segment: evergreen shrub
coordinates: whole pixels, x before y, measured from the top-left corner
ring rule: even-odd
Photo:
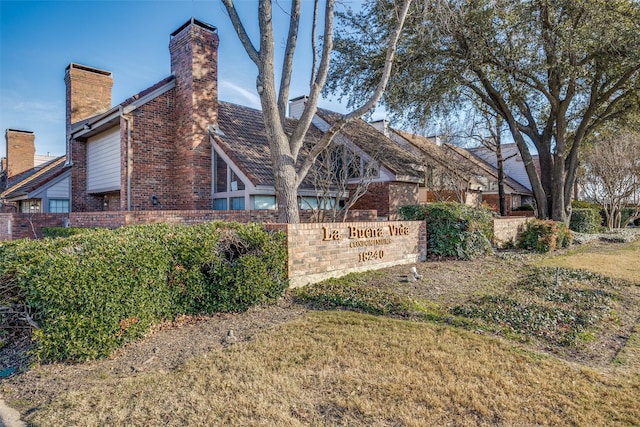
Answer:
[[[269,234],[259,226],[217,222],[187,226],[161,224],[125,227],[114,230],[100,229],[66,238],[18,241],[0,245],[0,285],[6,281],[16,281],[23,291],[26,305],[40,328],[33,331],[34,357],[41,361],[69,360],[76,361],[105,357],[125,343],[143,336],[153,324],[184,314],[210,314],[222,308],[226,311],[242,310],[252,304],[270,301],[280,296],[287,286],[286,255],[282,233]],[[228,268],[223,279],[209,273],[209,267],[225,257],[219,248],[220,236],[232,229],[238,234],[240,245],[250,249],[250,261],[243,253]],[[223,306],[217,302],[222,298],[228,303]],[[246,286],[252,290],[250,294],[244,291]]]
[[[534,219],[526,223],[525,228],[520,237],[517,244],[518,248],[545,253],[561,248],[567,247],[571,244],[572,238],[572,234],[568,227],[563,223],[549,220],[544,220]]]
[[[602,218],[599,211],[591,208],[573,208],[569,228],[573,231],[581,233],[596,233],[600,232],[602,228],[601,224],[602,222]]]
[[[400,208],[400,215],[405,220],[425,220],[427,227],[427,251],[429,255],[443,257],[454,257],[462,259],[472,259],[490,253],[493,228],[492,211],[486,207],[474,207],[458,203],[446,202],[404,206]]]

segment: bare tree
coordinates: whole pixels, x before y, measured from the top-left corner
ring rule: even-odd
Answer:
[[[309,96],[302,114],[293,132],[285,133],[286,108],[288,101],[293,65],[293,58],[297,43],[301,16],[301,0],[291,0],[288,34],[282,64],[279,71],[281,75],[279,88],[276,87],[275,47],[272,0],[260,0],[258,4],[259,39],[258,44],[251,40],[232,0],[222,0],[243,47],[258,69],[256,88],[260,97],[267,139],[270,147],[272,164],[275,176],[275,186],[280,222],[299,223],[298,198],[298,188],[307,175],[317,156],[328,147],[334,137],[346,123],[361,116],[376,106],[386,87],[390,75],[398,40],[412,0],[403,0],[400,6],[395,5],[390,11],[392,20],[398,23],[388,33],[380,47],[385,52],[385,61],[380,65],[378,83],[371,95],[361,106],[337,120],[318,142],[314,144],[303,159],[298,158],[307,132],[316,113],[320,93],[326,82],[333,45],[333,24],[335,0],[326,0],[324,10],[324,26],[321,37],[322,46],[318,63],[314,59],[311,71]],[[316,31],[318,24],[318,8],[319,0],[315,0],[312,22],[312,49],[316,44]]]
[[[499,211],[501,216],[508,216],[508,211],[505,188],[505,183],[504,162],[518,154],[514,154],[505,158],[502,151],[502,135],[504,131],[504,122],[501,116],[494,114],[487,109],[480,105],[477,110],[483,115],[479,122],[473,123],[469,136],[480,143],[484,147],[495,154],[496,158],[497,180],[499,204]]]
[[[308,172],[316,192],[313,205],[303,202],[303,208],[310,208],[313,212],[313,219],[317,222],[330,222],[345,221],[349,211],[355,204],[367,191],[371,182],[378,175],[380,152],[372,153],[365,153],[346,142],[337,137],[317,158],[314,167]]]
[[[585,160],[585,192],[588,197],[603,206],[609,229],[625,227],[636,219],[640,218],[640,134],[624,133],[602,139],[596,142]],[[629,218],[621,225],[622,212],[625,207],[629,207],[633,209]]]

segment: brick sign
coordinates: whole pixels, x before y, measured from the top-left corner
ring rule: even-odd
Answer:
[[[395,265],[414,263],[426,260],[426,228],[424,221],[392,221],[390,222],[371,222],[320,224],[299,224],[287,226],[289,258],[289,279],[292,287],[301,286],[323,280],[330,277],[338,277],[349,273],[383,268]]]

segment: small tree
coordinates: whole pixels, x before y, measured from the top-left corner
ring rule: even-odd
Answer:
[[[588,198],[603,206],[609,230],[610,229],[625,227],[640,217],[640,134],[634,133],[622,133],[614,136],[610,136],[594,143],[592,150],[586,157],[585,162],[586,175],[585,180],[585,192]],[[622,225],[622,212],[625,207],[631,207],[631,214]]]
[[[314,167],[310,170],[309,175],[316,192],[314,206],[303,200],[302,208],[310,208],[313,212],[313,219],[317,222],[328,222],[345,221],[351,207],[367,192],[369,185],[375,177],[379,169],[379,165],[377,153],[364,153],[359,151],[346,142],[340,141],[338,137],[333,143],[318,155]]]

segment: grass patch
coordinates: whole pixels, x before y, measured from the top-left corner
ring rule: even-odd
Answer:
[[[391,315],[405,317],[417,317],[424,320],[440,321],[450,316],[438,303],[424,299],[411,298],[392,291],[370,286],[368,282],[371,277],[370,273],[352,273],[341,278],[329,279],[319,283],[303,287],[295,290],[294,294],[298,302],[304,303],[315,309],[347,309],[375,315]]]
[[[384,425],[420,426],[429,425],[640,425],[639,383],[625,378],[610,377],[588,369],[579,369],[552,358],[538,358],[496,339],[481,336],[447,326],[410,322],[343,311],[316,312],[257,336],[253,340],[203,355],[173,373],[160,372],[123,379],[98,379],[91,388],[65,393],[46,406],[37,408],[25,418],[33,426],[65,425],[69,426],[118,425],[138,426],[161,425],[281,425],[285,426]]]
[[[561,256],[549,257],[535,263],[539,266],[558,267],[577,269],[582,269],[599,273],[606,276],[625,280],[640,284],[640,244],[640,240],[624,245],[623,249],[617,246],[612,250],[610,245],[603,245],[596,248],[589,248],[581,250]]]

